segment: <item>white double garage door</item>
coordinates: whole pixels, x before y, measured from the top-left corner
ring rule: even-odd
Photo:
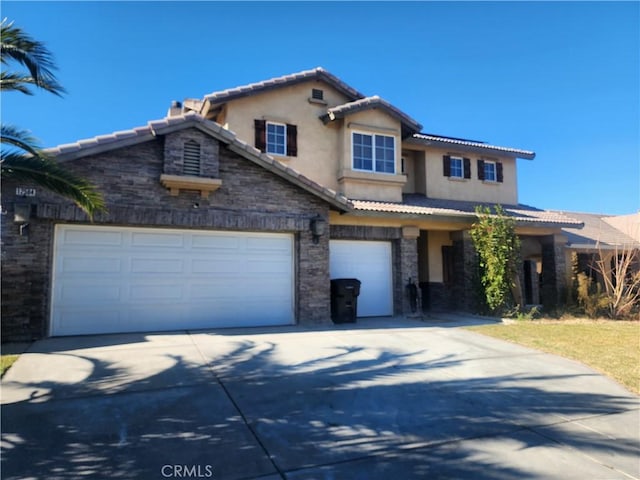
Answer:
[[[295,271],[293,235],[278,233],[232,232],[166,229],[57,225],[55,231],[51,314],[51,336],[82,334],[173,330],[274,325],[287,325],[295,322]],[[331,278],[359,278],[363,283],[358,305],[358,316],[390,315],[392,310],[391,265],[391,247],[389,242],[331,241]]]

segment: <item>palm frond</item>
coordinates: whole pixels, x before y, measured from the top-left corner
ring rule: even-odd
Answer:
[[[107,211],[102,196],[91,183],[69,171],[43,153],[39,156],[28,156],[15,152],[2,152],[2,159],[0,163],[0,174],[3,180],[10,180],[22,182],[32,182],[41,187],[65,197],[75,202],[77,206],[87,213],[91,220],[97,212]]]
[[[29,85],[33,85],[55,94],[58,95],[65,90],[58,83],[50,81],[49,82],[41,81],[38,85],[32,76],[9,72],[0,72],[0,91],[17,91],[29,95],[33,95],[33,92],[29,89]]]
[[[59,96],[66,91],[58,83],[53,72],[56,68],[52,54],[43,43],[33,39],[21,29],[4,19],[0,25],[0,57],[3,64],[7,64],[7,60],[12,60],[24,66],[28,70],[30,75],[33,79],[35,85]]]
[[[29,153],[35,157],[44,158],[44,153],[39,146],[36,138],[32,136],[30,131],[22,129],[12,125],[6,124],[2,124],[0,127],[0,143],[11,145],[16,148]]]

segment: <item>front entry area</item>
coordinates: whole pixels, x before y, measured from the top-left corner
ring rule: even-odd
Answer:
[[[355,278],[361,281],[361,288],[358,300],[358,317],[389,316],[393,314],[392,252],[391,242],[381,241],[330,240],[330,273],[331,279],[340,278]]]
[[[85,334],[274,325],[294,324],[294,285],[293,235],[284,233],[267,233],[66,225],[57,225],[55,231],[50,334],[54,336]]]

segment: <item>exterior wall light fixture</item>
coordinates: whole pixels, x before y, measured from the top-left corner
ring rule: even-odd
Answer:
[[[311,220],[310,230],[313,236],[313,244],[319,244],[319,238],[326,233],[327,223],[325,219],[320,216],[317,216]]]

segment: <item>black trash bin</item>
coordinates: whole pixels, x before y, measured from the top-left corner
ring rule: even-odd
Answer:
[[[352,323],[356,322],[357,312],[357,297],[359,296],[361,283],[358,279],[347,278],[343,279],[335,279],[331,280],[331,316],[334,323]]]

